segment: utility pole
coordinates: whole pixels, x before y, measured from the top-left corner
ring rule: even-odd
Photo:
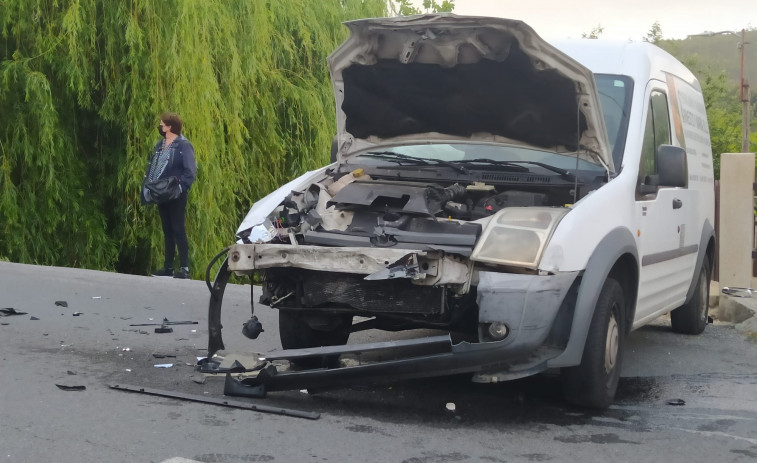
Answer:
[[[740,89],[740,99],[743,105],[742,112],[742,145],[741,152],[744,153],[750,152],[750,117],[751,113],[750,100],[750,89],[748,81],[744,78],[744,63],[745,47],[747,43],[745,40],[745,29],[742,29],[741,34],[741,41],[739,44],[739,48],[741,52],[741,66]]]

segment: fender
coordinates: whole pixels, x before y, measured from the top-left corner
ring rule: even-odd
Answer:
[[[563,353],[548,362],[548,368],[564,367],[573,366],[580,364],[589,328],[600,292],[605,281],[611,270],[621,256],[628,254],[632,255],[638,267],[639,258],[635,239],[629,230],[622,228],[615,228],[600,241],[588,261],[580,284],[568,343]]]
[[[708,220],[705,220],[703,227],[695,269],[690,287],[688,291],[685,303],[689,302],[693,296],[698,280],[698,276],[703,264],[705,257],[707,257],[707,250],[710,241],[715,239],[715,235],[713,227]],[[711,265],[710,269],[711,273],[713,268]]]

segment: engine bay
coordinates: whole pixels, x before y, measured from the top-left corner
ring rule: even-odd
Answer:
[[[373,168],[369,174],[362,168],[348,170],[343,167],[335,169],[302,191],[291,191],[269,216],[265,224],[267,241],[277,244],[301,244],[327,246],[344,246],[431,250],[438,250],[463,256],[469,256],[484,227],[492,215],[507,207],[561,207],[574,201],[576,189],[581,197],[598,185],[558,180],[553,176],[532,174],[485,172],[465,179],[462,175],[435,181],[423,178],[393,178]],[[260,239],[251,228],[238,234],[243,243],[254,243]]]

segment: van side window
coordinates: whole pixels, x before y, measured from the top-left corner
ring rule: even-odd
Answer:
[[[652,193],[656,190],[657,180],[657,164],[656,155],[657,147],[663,144],[670,144],[671,140],[670,131],[670,123],[667,98],[665,94],[658,91],[654,91],[651,96],[645,129],[639,173],[640,195]]]

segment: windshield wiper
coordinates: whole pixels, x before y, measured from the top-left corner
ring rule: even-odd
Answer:
[[[467,164],[487,164],[507,167],[509,170],[517,172],[527,172],[530,170],[526,167],[517,165],[513,161],[509,161],[497,160],[486,158],[478,158],[476,159],[470,159],[455,161],[456,163]]]
[[[501,166],[509,166],[512,170],[520,172],[529,172],[528,168],[524,166],[520,166],[519,164],[526,164],[535,165],[559,174],[564,178],[568,180],[574,180],[574,177],[572,173],[564,169],[553,166],[548,164],[535,161],[512,160],[508,161],[503,161],[484,158],[480,158],[478,159],[455,161],[459,163],[483,163]]]
[[[357,155],[359,156],[367,156],[390,160],[397,160],[398,164],[403,164],[399,161],[406,161],[417,164],[424,165],[440,165],[449,167],[463,174],[469,174],[468,170],[463,167],[455,163],[437,159],[411,156],[391,151],[375,151],[362,154]]]

